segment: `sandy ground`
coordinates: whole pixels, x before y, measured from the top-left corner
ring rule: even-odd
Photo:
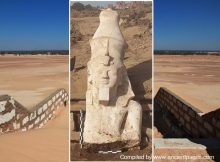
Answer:
[[[220,90],[220,71],[219,73],[220,65],[220,56],[209,56],[211,55],[203,56],[194,55],[182,56],[166,55],[164,56],[160,55],[156,55],[154,59],[155,62],[154,65],[155,76],[154,81],[154,90],[155,90],[154,94],[155,96],[160,86],[161,87],[166,87],[188,102],[196,107],[200,110],[205,113],[209,112],[218,108],[220,108],[220,98],[219,94]]]
[[[69,112],[67,108],[62,107],[57,114],[55,118],[48,122],[45,127],[39,129],[31,130],[27,132],[20,132],[5,134],[0,136],[0,161],[3,162],[67,162],[69,157],[68,156],[69,149],[68,144],[69,143],[68,138],[68,116]]]
[[[60,88],[65,88],[68,92],[68,75],[69,77],[68,70],[68,56],[37,56],[33,56],[30,55],[26,56],[0,56],[0,95],[7,94],[12,96],[19,102],[29,109],[38,103],[57,89]]]
[[[59,88],[64,88],[68,91],[68,56],[30,56],[32,55],[24,56],[11,56],[0,56],[0,94],[7,94],[12,96],[19,102],[29,109]],[[67,107],[65,108],[61,108],[54,119],[49,121],[43,128],[39,129],[31,130],[27,132],[19,132],[0,135],[0,161],[9,162],[55,162],[68,161],[68,126],[69,112]]]

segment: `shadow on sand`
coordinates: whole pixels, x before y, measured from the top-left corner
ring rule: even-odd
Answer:
[[[144,99],[144,96],[146,93],[144,86],[144,82],[151,79],[152,77],[152,60],[148,60],[141,63],[132,67],[127,70],[129,79],[130,79],[131,85],[135,95],[135,98],[142,99]]]
[[[220,160],[220,138],[205,138],[201,139],[202,138],[198,139],[189,139],[190,141],[194,143],[201,144],[204,146],[206,146],[206,150],[209,155],[209,156],[213,156],[215,158],[211,160],[214,160],[212,161],[219,162]]]

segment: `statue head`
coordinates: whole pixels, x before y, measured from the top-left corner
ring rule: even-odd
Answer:
[[[88,75],[89,73],[88,82],[88,87],[91,87],[93,94],[93,98],[98,97],[96,102],[105,106],[110,105],[108,106],[119,104],[125,106],[130,98],[134,96],[127,74],[126,69],[123,63],[124,53],[124,44],[117,40],[112,38],[108,38],[104,37],[105,38],[97,38],[90,41],[92,57],[88,63]]]
[[[106,10],[101,12],[100,17],[100,23],[99,27],[93,37],[90,41],[91,51],[91,58],[88,64],[88,89],[90,89],[92,93],[92,99],[94,104],[99,104],[107,106],[113,106],[118,104],[122,106],[126,106],[129,99],[134,96],[127,74],[126,69],[123,63],[124,55],[124,51],[127,45],[120,31],[118,21],[118,16],[117,12],[110,10]],[[108,27],[114,25],[108,31],[107,29]],[[109,19],[107,22],[105,18]]]

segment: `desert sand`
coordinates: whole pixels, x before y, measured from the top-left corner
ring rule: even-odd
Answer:
[[[0,56],[0,77],[1,75],[0,84],[0,95],[7,94],[12,96],[19,102],[29,109],[33,107],[34,105],[38,103],[57,89],[60,88],[64,88],[68,91],[68,56],[55,56],[37,55],[17,56],[9,55],[7,56]]]
[[[12,96],[19,102],[30,109],[39,102],[59,88],[64,88],[68,91],[68,56],[47,56],[43,55],[31,56],[32,55],[24,56],[16,56],[9,55],[5,56],[0,56],[0,94],[7,94]],[[24,132],[17,132],[0,135],[0,161],[9,162],[13,161],[22,162],[55,162],[68,161],[68,139],[69,111],[68,107],[63,107],[56,113],[55,118],[49,121],[43,128],[31,130]]]
[[[68,108],[63,107],[57,114],[55,118],[49,121],[43,128],[32,130],[25,132],[7,133],[9,134],[0,135],[0,161],[5,162],[44,162],[68,162],[68,154],[69,150],[68,145],[68,115],[69,113]]]
[[[219,70],[220,66],[220,56],[205,55],[207,56],[195,55],[188,55],[184,56],[176,55],[178,56],[170,55],[156,55],[154,59],[155,63],[154,64],[154,94],[155,96],[160,86],[161,87],[166,87],[175,93],[186,101],[205,113],[212,111],[220,107],[220,98],[219,94],[220,90],[220,74]]]

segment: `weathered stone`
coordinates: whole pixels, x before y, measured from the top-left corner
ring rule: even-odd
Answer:
[[[204,127],[211,133],[212,133],[214,129],[212,125],[211,126],[208,122],[204,122]]]
[[[35,122],[33,123],[38,124],[40,120],[40,117],[38,117],[35,121]]]
[[[100,24],[92,39],[90,40],[91,50],[91,58],[87,65],[88,65],[88,77],[86,97],[86,117],[83,137],[85,144],[109,144],[121,141],[130,147],[139,144],[141,137],[142,109],[138,102],[131,100],[134,96],[124,63],[123,62],[125,49],[127,45],[119,28],[119,17],[117,12],[110,9],[100,12]]]
[[[178,111],[178,108],[175,104],[173,108],[177,111]]]
[[[197,128],[198,126],[198,124],[196,120],[192,120],[191,122],[194,127]]]
[[[220,128],[220,121],[219,119],[216,123],[216,126],[219,130]]]
[[[187,124],[185,125],[187,130],[190,132],[191,131],[191,127],[189,123],[185,123]]]
[[[38,115],[39,115],[43,112],[43,108],[42,107],[38,109]]]
[[[11,111],[1,115],[0,113],[0,124],[3,124],[13,119],[14,116],[15,118],[15,109],[12,109]]]
[[[204,122],[201,116],[197,114],[196,117],[197,121],[201,124]]]
[[[23,119],[22,124],[23,125],[24,125],[29,121],[29,117],[27,116]]]
[[[0,104],[0,113],[4,111],[5,111],[6,108],[5,108],[7,101],[1,101]]]
[[[36,118],[36,111],[35,111],[31,113],[30,116],[30,120],[32,120]]]
[[[176,119],[179,119],[180,117],[179,113],[176,111],[175,110],[174,117],[175,115]]]
[[[190,118],[189,114],[185,113],[184,116],[185,120],[188,122],[190,122]]]
[[[197,127],[192,127],[192,129],[191,129],[193,137],[199,137],[199,133],[197,129],[195,128]]]
[[[183,110],[188,111],[188,105],[187,107],[184,103],[183,105]]]
[[[177,100],[174,95],[172,99],[172,100],[175,105],[177,101]]]
[[[40,119],[41,121],[45,118],[45,114],[42,114]]]
[[[147,128],[146,131],[146,133],[147,137],[152,139],[152,129],[151,128]]]
[[[28,129],[32,129],[33,128],[33,124],[30,124],[28,127]]]
[[[170,110],[173,115],[175,112],[175,111],[176,110],[172,109]]]
[[[190,109],[188,111],[191,116],[194,117],[196,116],[196,114],[194,110]]]
[[[183,117],[180,117],[180,123],[183,125],[185,125],[185,121]]]
[[[52,99],[48,101],[48,106],[51,106],[52,104]]]
[[[173,108],[174,104],[173,101],[170,101],[170,106],[172,106]]]
[[[171,153],[173,149],[174,150],[178,150],[178,152],[182,152],[182,150],[219,150],[220,148],[220,143],[219,139],[211,139],[205,138],[193,139],[193,140],[185,138],[155,138],[154,141],[154,145],[156,150],[159,149],[169,149]],[[179,161],[177,160],[172,160],[175,161]],[[195,160],[191,160],[189,161],[193,161]],[[179,160],[182,161],[184,160]]]
[[[182,102],[180,101],[178,101],[177,104],[179,108],[182,108]]]
[[[169,98],[171,101],[173,96],[170,94],[169,95]]]

